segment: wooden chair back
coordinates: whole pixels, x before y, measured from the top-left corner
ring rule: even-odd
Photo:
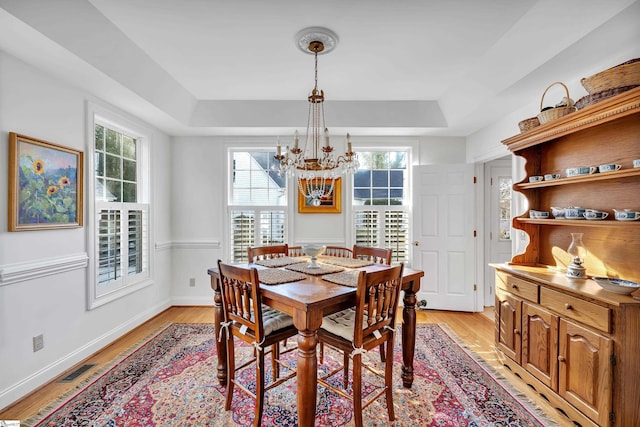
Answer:
[[[364,272],[359,273],[356,297],[356,310],[354,326],[354,347],[369,349],[388,339],[380,339],[394,333],[396,321],[396,313],[399,301],[402,282],[402,272],[405,265],[401,264],[388,269],[368,273]]]
[[[218,269],[220,277],[221,292],[224,322],[236,322],[229,328],[237,336],[249,342],[246,338],[250,337],[252,341],[261,342],[263,335],[262,308],[258,274],[256,268],[246,268],[225,264],[218,260]],[[247,328],[246,332],[240,335],[236,333],[243,326]]]
[[[303,256],[305,255],[303,251],[301,246],[289,246],[288,249],[288,256],[293,257],[298,257]]]
[[[353,258],[353,253],[351,249],[343,247],[333,246],[326,246],[326,248],[323,254],[323,255],[336,257],[347,258]]]
[[[353,258],[369,260],[373,262],[378,264],[391,265],[392,251],[391,249],[353,245]]]
[[[289,255],[288,244],[284,244],[282,245],[263,246],[257,247],[247,247],[248,258],[248,262],[252,263],[258,260],[263,260],[270,259],[287,256]]]

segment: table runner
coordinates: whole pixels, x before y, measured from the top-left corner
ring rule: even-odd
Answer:
[[[279,257],[270,259],[260,260],[255,261],[254,264],[272,268],[276,268],[281,267],[292,264],[299,263],[300,260],[285,256],[286,257]]]
[[[308,268],[306,263],[301,263],[289,265],[285,267],[286,269],[300,272],[311,275],[321,275],[331,273],[339,272],[344,270],[344,268],[337,266],[322,263],[318,262],[319,268]]]
[[[278,284],[298,281],[303,279],[307,276],[304,274],[292,271],[277,269],[264,269],[258,271],[258,274],[260,282],[265,284],[272,285]]]
[[[360,259],[347,258],[343,257],[324,256],[320,258],[323,263],[335,265],[348,268],[359,268],[372,265],[375,263],[373,261]]]

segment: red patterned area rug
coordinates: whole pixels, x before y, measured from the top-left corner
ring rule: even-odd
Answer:
[[[115,365],[104,372],[95,374],[72,394],[41,410],[36,418],[22,422],[23,426],[169,427],[174,426],[244,426],[253,424],[254,401],[236,389],[231,411],[224,411],[224,388],[218,385],[216,377],[216,351],[213,324],[170,324],[157,334],[117,361]],[[385,400],[381,398],[362,413],[366,426],[460,426],[487,427],[544,426],[555,425],[538,409],[519,396],[472,352],[464,348],[445,325],[418,324],[413,388],[404,390],[400,376],[401,358],[400,344],[396,343],[394,379],[394,401],[397,420],[393,423],[388,422]],[[296,399],[296,383],[295,378],[267,392],[262,426],[297,426]],[[353,426],[351,403],[320,386],[318,390],[316,426]],[[368,378],[366,369],[362,387],[365,393],[375,392],[382,385],[376,377]],[[318,368],[325,371],[335,365],[341,356],[326,349],[325,363]],[[250,356],[253,348],[244,346],[235,354]],[[247,369],[245,382],[253,384],[254,369]],[[366,355],[371,362],[380,364],[377,351]],[[334,379],[341,382],[340,373]],[[290,356],[295,360],[295,351]]]

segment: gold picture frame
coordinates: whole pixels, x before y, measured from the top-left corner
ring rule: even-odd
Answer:
[[[341,178],[337,178],[335,181],[332,193],[326,197],[323,197],[319,206],[314,206],[309,203],[309,199],[304,196],[298,187],[298,213],[328,213],[330,214],[341,213]],[[307,184],[307,179],[301,179],[301,183],[303,187]]]
[[[8,231],[23,231],[83,227],[83,152],[56,144],[11,132],[9,136],[9,155],[8,160],[9,176]]]

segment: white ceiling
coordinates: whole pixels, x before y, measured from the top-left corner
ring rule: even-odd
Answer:
[[[587,93],[578,91],[580,78],[640,55],[640,3],[635,0],[417,0],[390,1],[374,0],[327,0],[312,2],[304,0],[0,0],[0,26],[5,34],[0,38],[0,49],[44,69],[149,122],[172,135],[243,134],[277,134],[306,126],[306,97],[313,86],[313,57],[299,51],[293,36],[304,27],[321,26],[333,30],[340,39],[334,51],[319,57],[319,87],[325,90],[327,125],[336,130],[348,129],[354,134],[395,134],[467,136],[493,123],[512,111],[538,101],[545,88],[554,80],[566,81],[573,89],[574,100]]]

